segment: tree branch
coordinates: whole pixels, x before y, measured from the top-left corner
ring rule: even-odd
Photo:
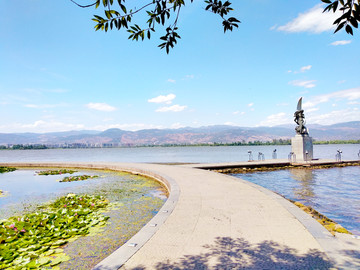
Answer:
[[[93,4],[85,5],[81,5],[74,1],[75,0],[69,0],[78,6],[82,8],[85,8],[93,6],[97,3],[95,1]]]

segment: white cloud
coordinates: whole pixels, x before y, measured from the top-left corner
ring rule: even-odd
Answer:
[[[174,99],[175,99],[176,95],[174,94],[169,94],[166,96],[161,95],[159,96],[148,100],[149,103],[160,103],[171,104]]]
[[[290,104],[286,102],[282,102],[284,103],[277,103],[276,106],[289,106]]]
[[[320,108],[311,108],[309,109],[305,112],[310,113],[316,111],[320,110],[318,109]]]
[[[194,79],[195,77],[195,75],[187,75],[186,74],[185,79]]]
[[[113,128],[116,128],[124,130],[134,131],[146,129],[163,129],[164,127],[160,125],[156,125],[140,123],[125,123],[123,124],[114,124],[102,125],[98,125],[91,127],[90,127],[86,129],[97,130],[105,130]]]
[[[352,101],[347,103],[350,105],[360,105],[360,102],[354,101]]]
[[[167,81],[167,82],[174,83],[176,82],[176,80],[169,78]]]
[[[296,74],[301,73],[307,72],[306,71],[311,69],[312,67],[312,65],[306,65],[308,66],[304,66],[299,69],[301,70],[296,71],[288,70],[287,73],[292,73]]]
[[[292,122],[292,119],[289,119],[286,113],[282,112],[280,113],[269,115],[266,119],[266,120],[260,122],[259,126],[274,126],[278,125],[287,124]]]
[[[349,109],[334,111],[329,112],[329,113],[318,115],[313,115],[308,117],[308,122],[314,124],[324,124],[328,125],[335,124],[340,122],[344,122],[357,121],[360,119],[360,111],[356,108],[352,108],[354,109]]]
[[[290,81],[289,84],[291,85],[307,88],[312,88],[316,86],[315,84],[316,80],[293,80],[295,81]]]
[[[4,132],[35,132],[37,133],[54,132],[72,130],[80,130],[85,128],[86,127],[82,124],[72,124],[54,121],[48,120],[46,121],[42,120],[38,120],[32,123],[16,123],[0,126],[0,130]]]
[[[31,124],[25,124],[21,126],[24,128],[36,128],[46,125],[46,121],[40,120],[38,120]]]
[[[186,106],[174,105],[172,106],[162,107],[156,110],[156,112],[179,112],[184,110],[188,107]]]
[[[28,104],[26,104],[25,107],[30,108],[40,108],[45,105]]]
[[[237,126],[237,124],[232,122],[228,122],[230,121],[226,122],[225,121],[224,125],[233,126]]]
[[[326,31],[332,30],[336,27],[332,23],[342,14],[338,12],[334,13],[332,11],[323,13],[324,8],[324,4],[318,4],[309,10],[303,13],[300,13],[296,18],[284,25],[280,26],[276,28],[277,30],[291,33],[302,32],[320,33]]]
[[[171,126],[172,129],[175,129],[184,128],[185,126],[179,123],[173,123]]]
[[[23,105],[28,108],[41,109],[53,108],[66,106],[66,104],[25,104],[27,105]]]
[[[342,99],[346,99],[351,102],[360,99],[360,87],[356,88],[338,91],[327,94],[316,96],[312,98],[308,101],[303,104],[303,108],[311,108],[321,103],[325,103],[330,101],[333,99],[339,100]]]
[[[339,40],[341,41],[336,41],[331,43],[330,45],[336,46],[340,45],[344,45],[349,44],[353,41],[350,40]]]
[[[56,93],[66,93],[70,91],[67,89],[50,89],[46,91],[49,91],[47,92]]]
[[[276,23],[275,26],[274,24],[271,28],[270,26],[270,30],[276,30],[277,26],[278,27]]]
[[[67,93],[70,91],[67,89],[63,89],[59,88],[55,89],[40,89],[30,88],[26,88],[22,90],[24,90],[24,92],[34,94],[52,93]]]
[[[116,108],[105,103],[88,103],[86,106],[87,108],[96,110],[101,111],[109,112],[117,110],[116,109]]]
[[[308,65],[308,66],[301,67],[300,72],[302,73],[306,71],[311,69],[312,67],[312,65]]]
[[[255,104],[254,103],[250,103],[246,106],[251,107]]]

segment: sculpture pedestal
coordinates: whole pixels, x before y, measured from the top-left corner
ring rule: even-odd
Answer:
[[[307,135],[301,135],[297,134],[295,137],[291,138],[292,151],[296,156],[296,160],[297,162],[310,161],[313,159],[313,147],[312,138]]]

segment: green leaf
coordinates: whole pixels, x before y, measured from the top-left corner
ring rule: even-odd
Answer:
[[[120,6],[123,12],[126,14],[127,12],[125,5],[120,4]]]
[[[358,24],[357,20],[353,17],[351,17],[350,20],[351,25],[353,25],[353,27],[358,28]]]
[[[334,32],[335,33],[339,31],[339,30],[343,28],[346,22],[341,22],[343,23],[340,23]]]
[[[346,25],[345,29],[347,33],[353,35],[353,31],[351,26],[349,24],[347,25]]]

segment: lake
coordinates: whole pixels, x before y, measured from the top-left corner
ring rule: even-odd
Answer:
[[[103,161],[108,162],[138,162],[155,163],[159,162],[202,163],[230,162],[243,161],[248,161],[248,151],[252,151],[255,160],[259,151],[265,155],[265,159],[271,159],[273,151],[277,149],[277,158],[282,159],[287,159],[288,155],[291,151],[291,145],[284,146],[217,146],[185,147],[149,147],[127,148],[102,148],[80,149],[57,149],[35,150],[0,150],[0,162],[31,162],[40,161],[51,162],[78,161],[89,162],[87,161],[99,162]],[[342,149],[342,160],[355,160],[359,158],[358,153],[360,150],[360,144],[347,144],[345,145],[314,145],[314,158],[329,159],[334,159],[338,149]]]
[[[305,205],[310,206],[355,234],[360,236],[360,166],[349,166],[347,167],[338,167],[323,169],[294,168],[274,171],[264,171],[253,173],[249,173],[231,174],[234,176],[257,184],[280,194],[289,199],[301,202]]]

